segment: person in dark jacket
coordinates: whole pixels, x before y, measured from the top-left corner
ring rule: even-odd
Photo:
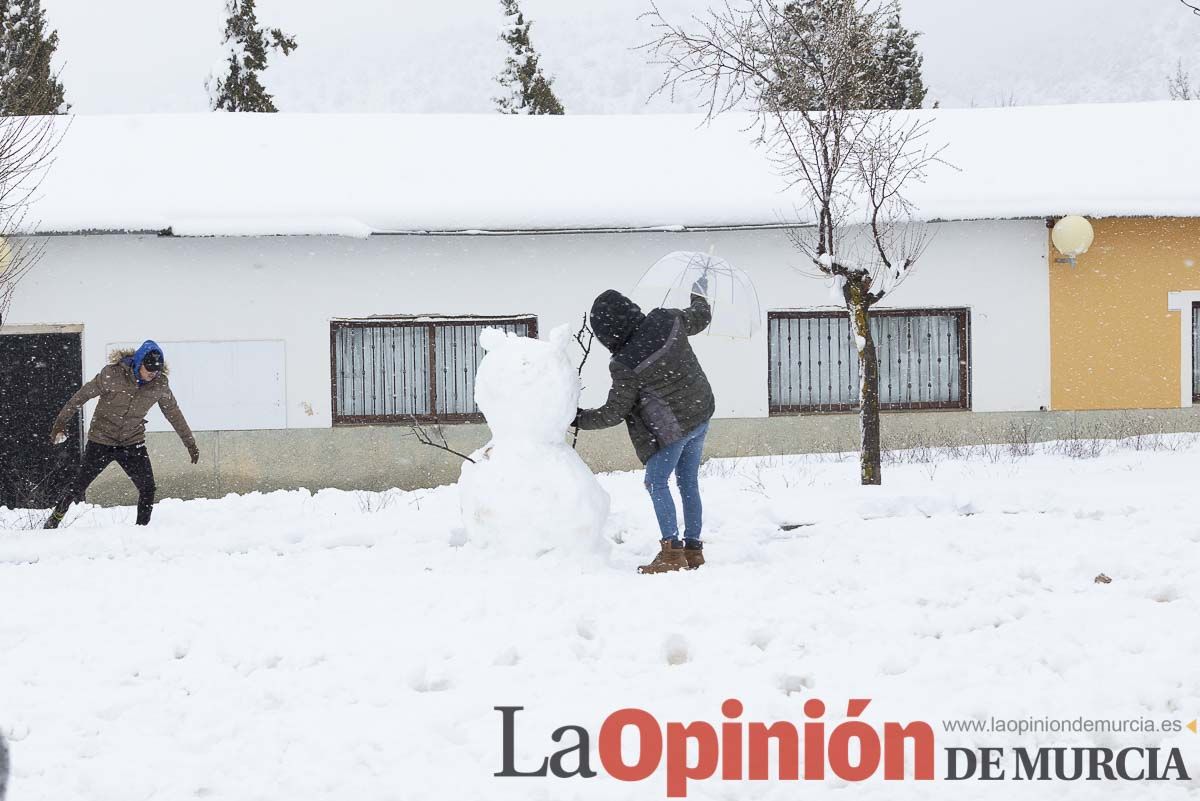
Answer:
[[[8,750],[3,736],[0,736],[0,801],[5,801],[9,772],[9,763]]]
[[[711,321],[711,308],[704,296],[708,284],[703,278],[693,286],[690,306],[686,309],[654,309],[647,315],[632,301],[613,289],[597,296],[590,313],[590,325],[598,340],[611,352],[610,369],[612,385],[606,404],[597,409],[577,411],[576,425],[583,430],[606,428],[624,421],[638,456],[646,468],[645,484],[653,503],[661,533],[660,552],[650,564],[639,567],[639,573],[657,573],[696,568],[703,564],[702,511],[698,475],[704,441],[715,406],[712,388],[687,339],[705,329]],[[674,472],[683,504],[685,526],[684,537],[680,542],[675,504],[667,481]]]
[[[56,506],[45,525],[47,529],[57,528],[72,503],[82,500],[88,487],[111,462],[117,462],[134,483],[139,493],[136,524],[147,525],[150,521],[156,490],[151,462],[145,444],[145,415],[156,403],[187,448],[193,465],[199,461],[199,451],[192,433],[169,386],[163,351],[154,341],[148,340],[135,351],[122,351],[114,354],[113,361],[74,395],[62,409],[52,426],[50,434],[53,443],[60,444],[66,440],[65,433],[71,418],[86,401],[98,397],[99,401],[92,419],[81,465],[71,486]]]

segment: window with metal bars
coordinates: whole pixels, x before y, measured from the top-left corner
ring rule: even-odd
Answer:
[[[1200,402],[1200,303],[1193,303],[1192,310],[1192,385],[1194,402]]]
[[[486,328],[496,328],[534,338],[538,335],[536,316],[496,317],[343,320],[331,322],[331,347],[333,424],[405,423],[413,421],[471,422],[484,420],[474,402],[475,376],[484,352],[478,343],[479,334]]]
[[[871,328],[878,358],[880,407],[892,410],[970,408],[969,313],[966,309],[880,309],[871,311]],[[856,409],[859,402],[858,354],[847,312],[771,312],[768,316],[769,402],[770,413],[835,412]]]

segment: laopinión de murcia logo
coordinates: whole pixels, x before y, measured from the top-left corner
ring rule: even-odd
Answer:
[[[518,765],[517,753],[520,706],[494,706],[500,716],[501,768],[492,775],[507,779],[593,779],[602,773],[622,782],[646,782],[662,769],[666,798],[686,798],[691,781],[822,781],[828,778],[857,782],[880,777],[890,781],[1186,781],[1192,779],[1182,753],[1178,747],[1008,746],[942,747],[940,771],[935,729],[925,721],[871,723],[861,719],[872,699],[849,699],[844,721],[826,721],[826,703],[813,697],[803,704],[804,721],[744,721],[745,705],[736,698],[722,703],[720,721],[662,722],[646,709],[622,708],[605,716],[595,738],[586,726],[566,723],[550,732],[544,756]],[[963,721],[942,721],[947,731],[991,733],[1021,731],[1021,727],[997,728],[993,722],[966,726]],[[1196,722],[1165,721],[1152,729],[1144,725],[1121,727],[1120,731],[1196,732]],[[1111,726],[1078,730],[1114,730]],[[622,748],[634,740],[636,749]],[[1031,724],[1023,733],[1039,730]]]

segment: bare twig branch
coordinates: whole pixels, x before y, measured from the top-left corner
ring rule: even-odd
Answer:
[[[39,261],[45,249],[45,239],[11,238],[37,227],[27,223],[27,214],[37,195],[40,185],[53,161],[53,154],[69,127],[67,118],[54,116],[48,112],[61,109],[61,86],[56,72],[49,81],[38,79],[37,70],[46,66],[40,59],[45,42],[37,41],[31,49],[11,49],[2,55],[3,87],[0,122],[0,325],[4,324],[17,286]]]
[[[471,457],[450,447],[440,422],[435,418],[431,427],[427,428],[413,415],[410,425],[410,432],[421,444],[439,449],[455,455],[468,462],[476,463]]]
[[[574,337],[575,340],[582,350],[583,354],[577,370],[577,375],[581,377],[582,372],[590,354],[594,341],[594,333],[588,323],[588,314],[585,312],[582,319],[581,327]],[[573,433],[572,444],[573,449],[577,448],[578,437],[580,429],[576,426]]]
[[[582,358],[577,369],[577,375],[582,376],[582,372],[590,354],[594,340],[594,333],[588,323],[588,314],[584,313],[580,329],[573,337],[583,352]]]
[[[1180,0],[1181,3],[1192,10],[1192,12],[1198,16],[1200,16],[1200,6],[1195,5],[1187,0]]]
[[[17,286],[36,265],[44,253],[47,240],[40,238],[13,237],[35,228],[27,219],[29,209],[37,198],[39,187],[53,161],[53,153],[69,128],[69,121],[62,117],[44,115],[40,116],[0,116],[0,326],[5,322]]]
[[[1193,89],[1190,74],[1183,68],[1182,59],[1178,59],[1175,75],[1168,76],[1168,93],[1171,100],[1180,101],[1190,101],[1200,95],[1200,85]]]

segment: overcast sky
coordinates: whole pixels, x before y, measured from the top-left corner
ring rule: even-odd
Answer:
[[[1200,80],[1200,20],[1173,0],[903,0],[905,25],[921,32],[929,97],[945,107],[1000,104],[1010,99],[1021,104],[1167,99],[1167,77],[1179,59]],[[276,58],[266,80],[282,110],[312,112],[489,112],[505,50],[495,38],[502,18],[498,0],[258,0],[260,22],[281,27],[297,36],[300,48],[287,59]],[[59,58],[68,99],[80,113],[181,112],[208,110],[203,81],[215,60],[223,23],[223,0],[42,0],[50,21],[60,32]],[[649,27],[636,17],[649,6],[647,0],[521,0],[527,16],[534,20],[533,39],[569,113],[624,113],[691,110],[691,103],[645,102],[660,75],[634,48],[650,37]],[[710,5],[704,0],[659,0],[664,12],[683,18]]]

